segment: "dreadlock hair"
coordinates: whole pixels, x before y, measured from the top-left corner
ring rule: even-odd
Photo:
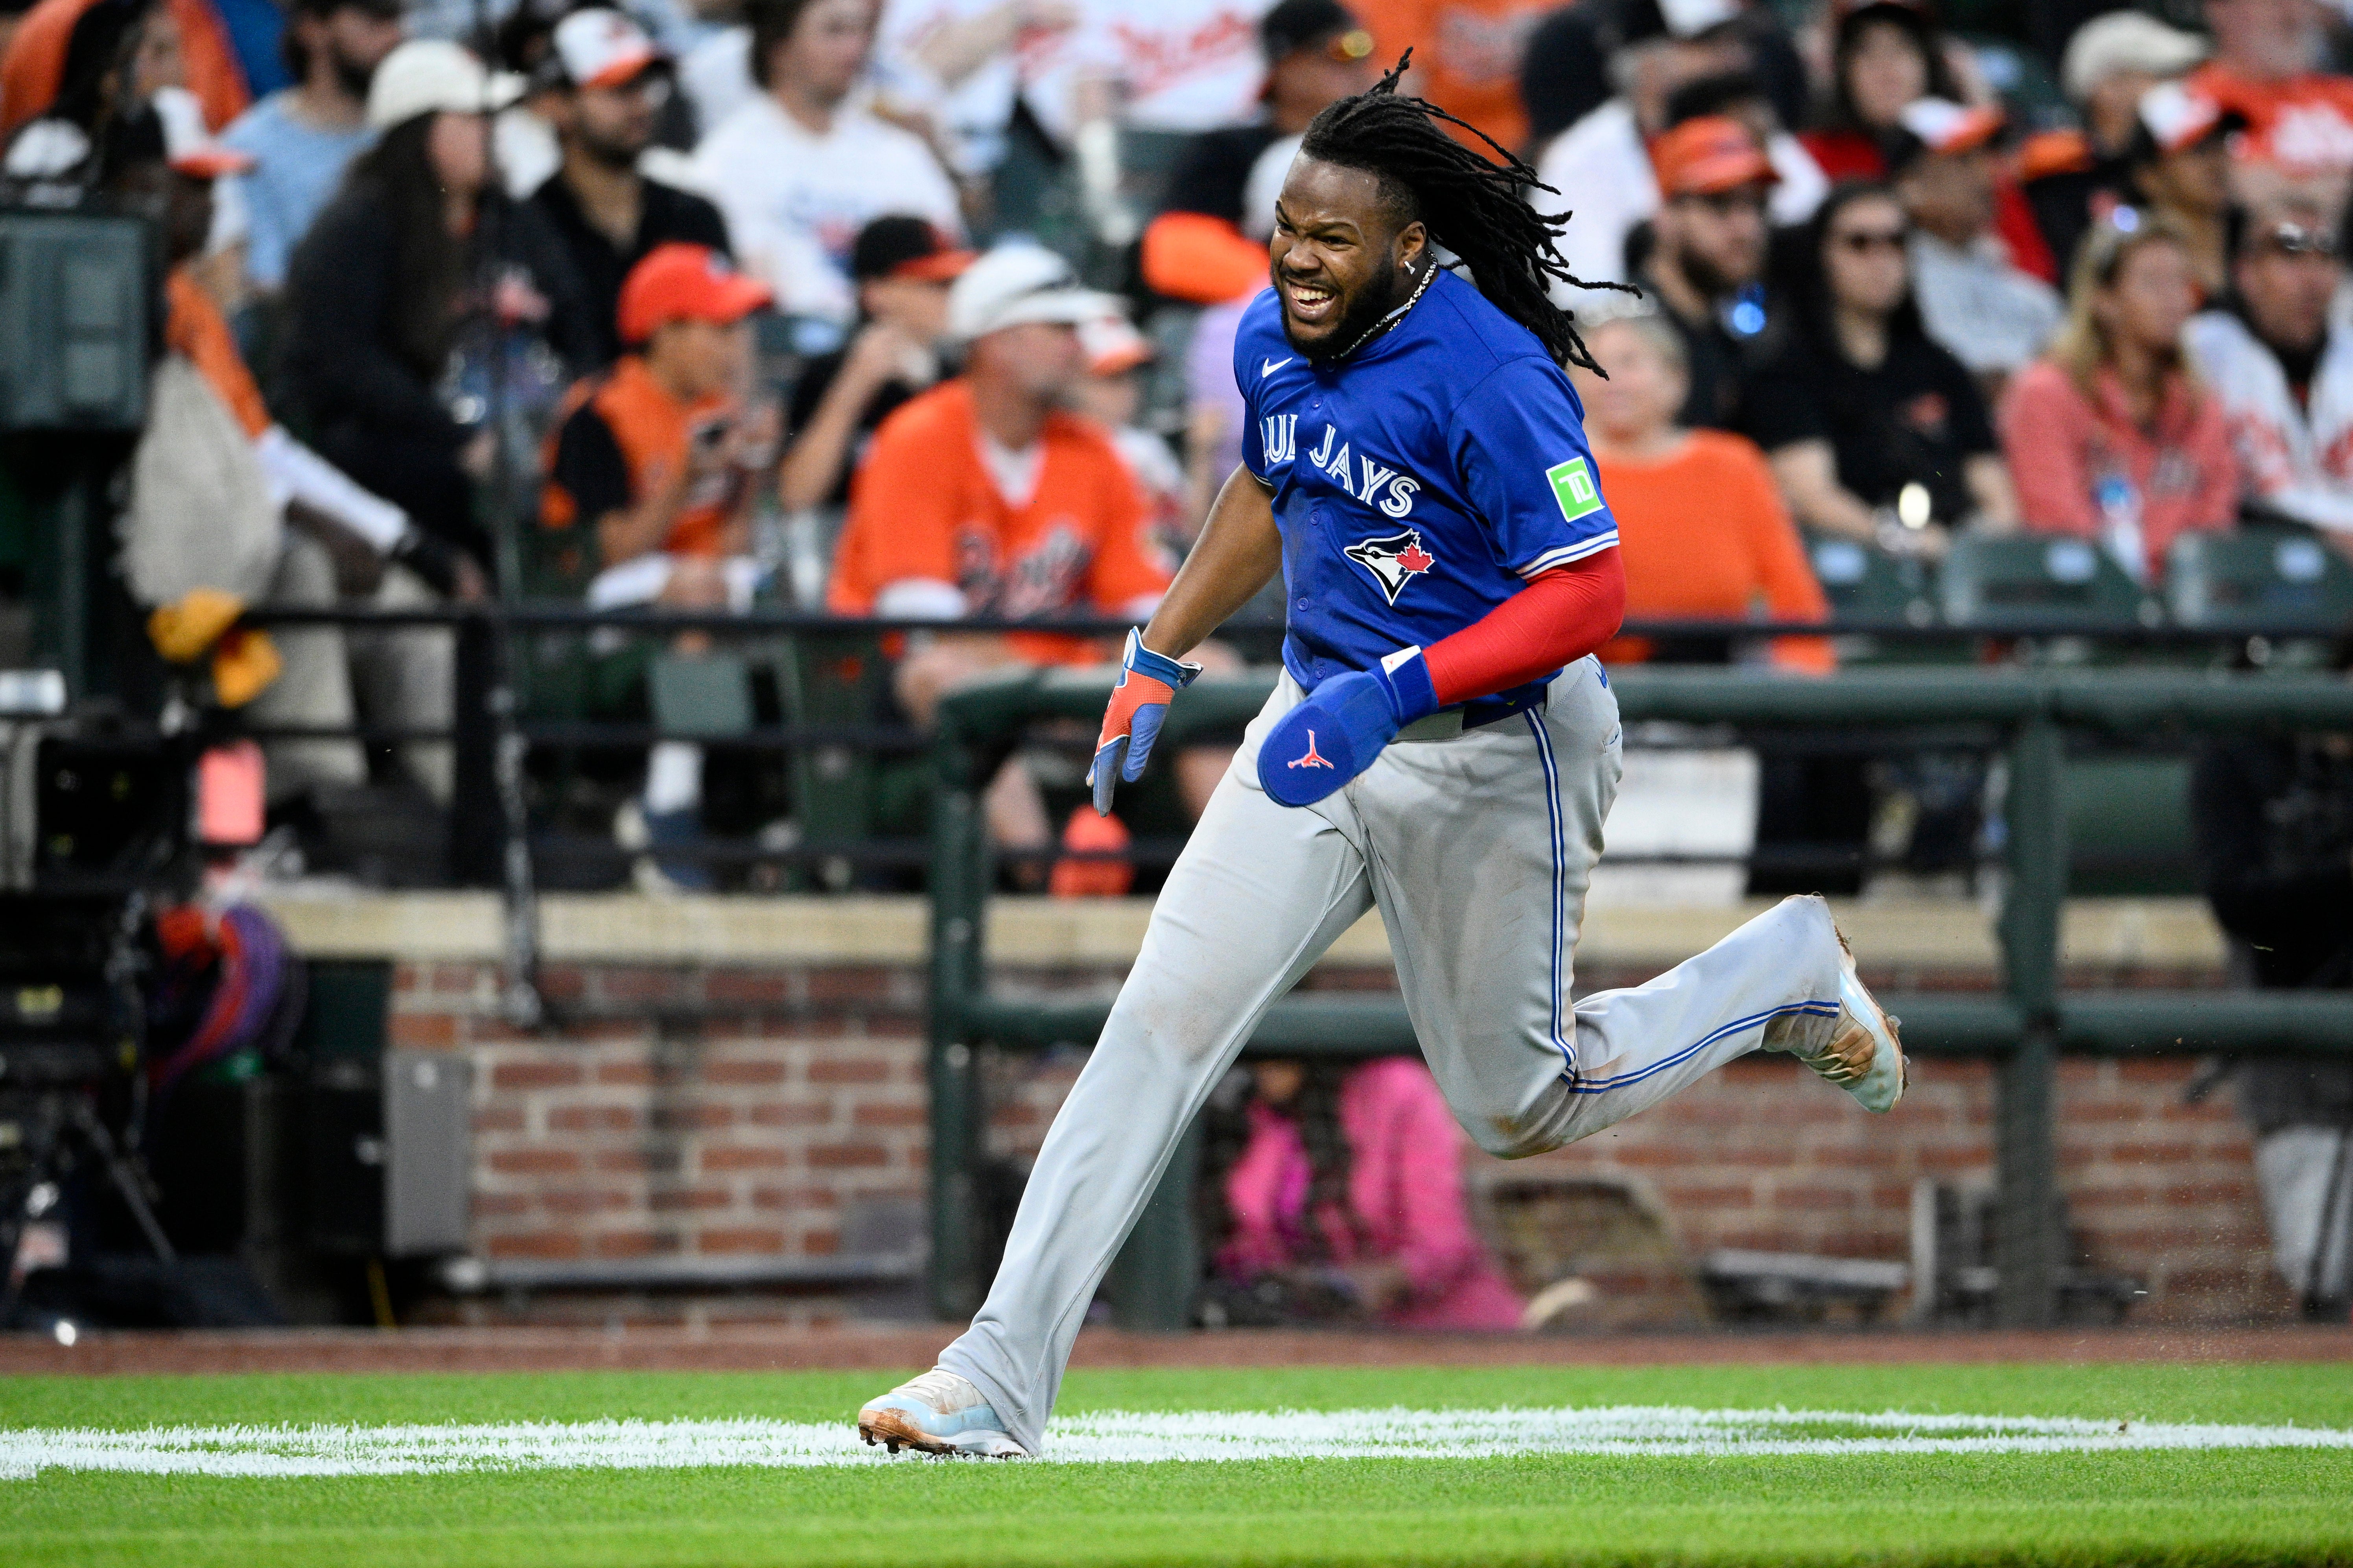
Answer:
[[[1458,258],[1487,300],[1535,335],[1556,363],[1575,364],[1607,376],[1587,350],[1568,310],[1552,302],[1548,285],[1556,280],[1574,288],[1641,291],[1625,283],[1588,283],[1572,275],[1555,245],[1570,214],[1542,215],[1525,200],[1530,190],[1560,194],[1536,178],[1536,170],[1477,129],[1423,99],[1398,95],[1398,85],[1412,57],[1409,49],[1373,89],[1326,106],[1306,130],[1301,151],[1304,157],[1370,173],[1380,182],[1383,200],[1400,215],[1400,224],[1420,220],[1433,243]],[[1447,132],[1447,124],[1467,130],[1493,152],[1493,162]]]

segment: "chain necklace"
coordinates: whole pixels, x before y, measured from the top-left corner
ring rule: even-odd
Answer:
[[[1440,269],[1433,259],[1427,268],[1413,292],[1406,301],[1371,325],[1338,356],[1335,356],[1335,362],[1345,360],[1402,318],[1420,299]]]

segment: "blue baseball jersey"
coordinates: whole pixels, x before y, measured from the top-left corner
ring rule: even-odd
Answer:
[[[1576,391],[1536,338],[1456,276],[1442,271],[1405,317],[1366,348],[1338,363],[1316,363],[1296,353],[1282,333],[1278,293],[1268,289],[1247,310],[1236,339],[1235,373],[1247,409],[1242,461],[1273,489],[1288,605],[1283,661],[1304,689],[1344,671],[1366,669],[1404,646],[1426,647],[1472,624],[1520,590],[1530,577],[1616,545],[1618,529],[1599,488]],[[1540,695],[1549,678],[1499,695],[1516,707]]]

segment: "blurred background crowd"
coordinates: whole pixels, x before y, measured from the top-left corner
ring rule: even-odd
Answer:
[[[239,629],[246,605],[410,609],[495,597],[722,614],[766,606],[895,619],[1141,619],[1187,549],[1240,447],[1232,333],[1264,277],[1275,194],[1306,122],[1412,50],[1404,81],[1538,170],[1578,278],[1641,290],[1567,290],[1609,378],[1579,377],[1638,620],[1819,622],[1842,608],[1931,616],[1934,575],[1958,548],[2039,534],[2080,544],[2050,567],[2161,609],[2183,552],[2251,522],[2288,531],[2328,577],[2353,538],[2353,376],[2340,247],[2353,164],[2353,25],[2322,0],[2175,0],[2142,6],[1889,0],[643,0],[628,7],[525,0],[12,0],[0,26],[0,196],[17,208],[141,214],[160,238],[151,396],[116,489],[119,585],[156,648],[266,728],[266,805],[329,862],[337,823],[451,808],[452,633],[397,621]],[[543,785],[543,805],[630,851],[644,883],[712,886],[688,847],[713,828],[799,832],[756,758],[661,738]],[[943,691],[1007,666],[1096,661],[1103,640],[1043,630],[880,639],[833,717],[925,726]],[[1018,886],[1121,891],[1123,827],[1048,809],[1055,781],[1008,764],[988,804]],[[0,666],[24,665],[38,617],[41,455],[15,443],[0,472]],[[589,715],[694,706],[693,633],[644,661],[581,655],[575,704]],[[1830,639],[1783,635],[1755,649],[1715,639],[1620,638],[1610,658],[1751,658],[1806,673],[1838,662]],[[1224,753],[1202,744],[1176,760],[1174,808],[1198,813]],[[1785,782],[1814,819],[1870,807],[1820,769]],[[323,732],[362,722],[406,740],[373,748]]]

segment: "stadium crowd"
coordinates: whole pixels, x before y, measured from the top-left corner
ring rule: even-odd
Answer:
[[[266,647],[202,598],[384,606],[562,594],[599,607],[790,605],[899,618],[1145,616],[1239,449],[1231,337],[1264,275],[1279,180],[1313,115],[1413,50],[1405,81],[1533,165],[1573,219],[1565,255],[1589,289],[1567,289],[1613,376],[1582,378],[1638,617],[1825,619],[1811,550],[1841,540],[1879,559],[1937,561],[1963,536],[2080,535],[2137,584],[2161,585],[2177,540],[2264,517],[2353,541],[2353,405],[2339,250],[2353,161],[2347,20],[2316,0],[2210,0],[2168,10],[2065,6],[2006,37],[1996,12],[1911,0],[38,0],[0,20],[0,195],[16,205],[150,212],[170,238],[153,413],[132,468],[123,572],[179,659],[212,657],[217,692],[278,724],[446,725],[451,654],[447,632],[283,631]],[[924,724],[943,690],[1003,665],[1095,660],[1101,642],[1042,631],[896,640],[880,717]],[[658,745],[617,830],[632,842],[691,841],[700,830],[702,750]],[[269,747],[272,803],[370,775],[359,746],[302,738]],[[1010,765],[990,800],[999,840],[1042,855],[1057,836],[1038,790]],[[396,757],[401,783],[449,803],[448,749],[417,742]],[[1783,637],[1764,656],[1799,671],[1832,666],[1827,641]],[[1184,804],[1197,811],[1219,758],[1213,746],[1178,768]],[[1690,657],[1628,637],[1613,658]],[[645,875],[707,881],[691,864],[664,860]]]

